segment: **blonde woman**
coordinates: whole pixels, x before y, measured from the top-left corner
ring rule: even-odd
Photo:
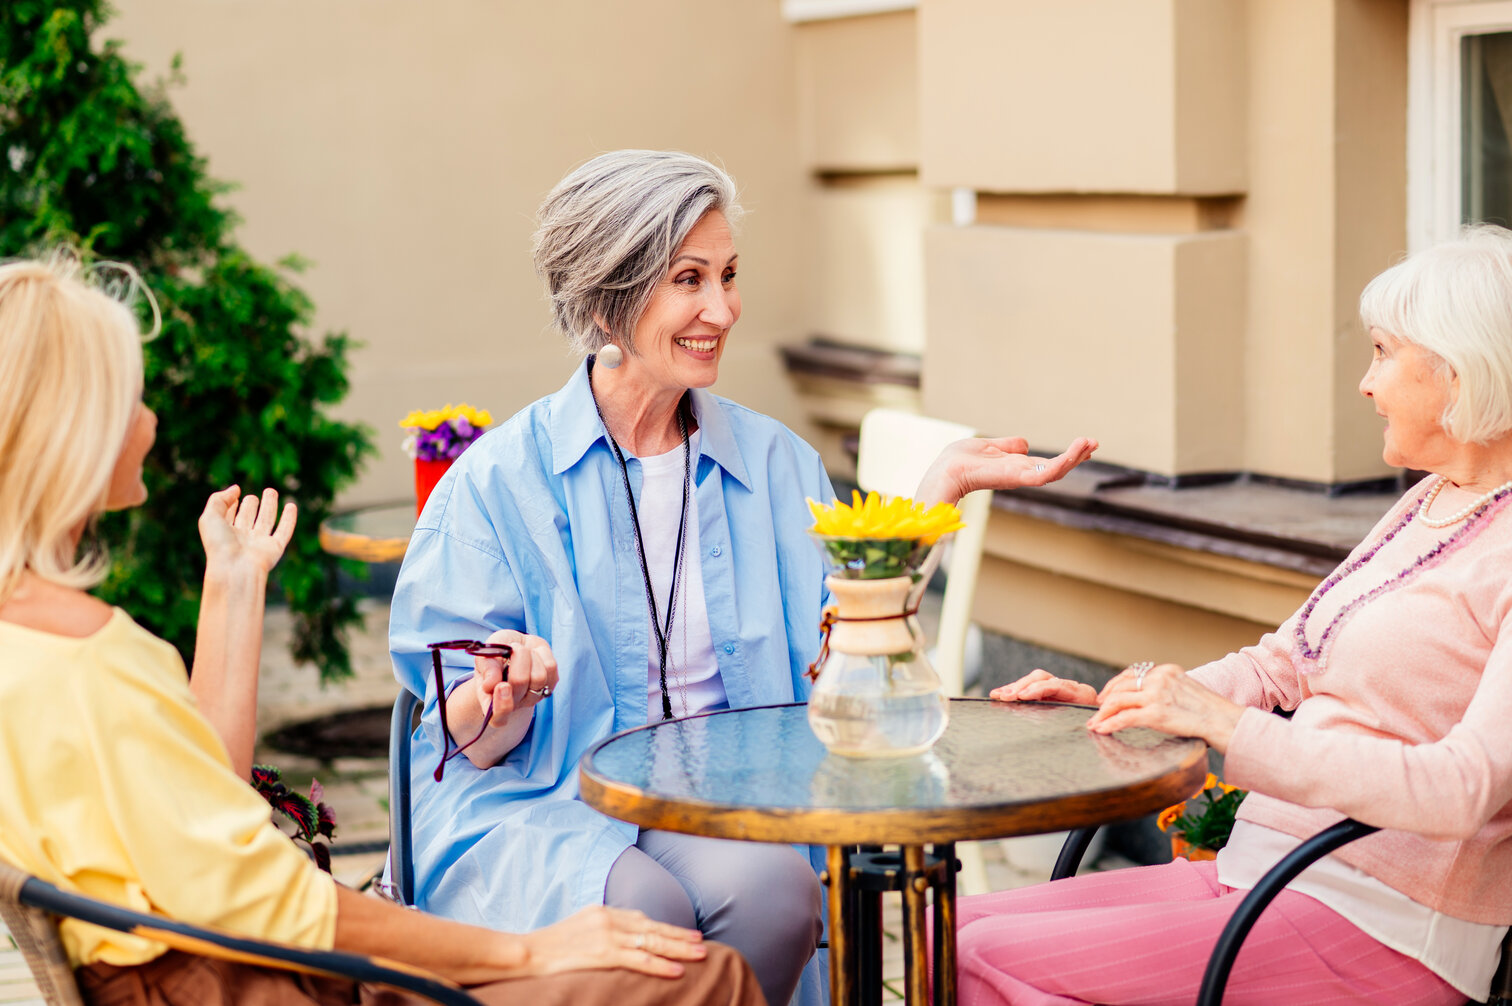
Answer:
[[[144,502],[141,464],[154,439],[156,419],[143,403],[140,333],[128,308],[87,284],[69,264],[14,262],[0,266],[0,737],[9,754],[0,759],[0,858],[65,890],[259,938],[373,954],[417,965],[471,985],[484,1002],[577,1003],[760,1003],[759,989],[739,956],[692,933],[625,911],[598,908],[527,936],[487,931],[403,910],[338,886],[270,824],[268,807],[245,782],[252,758],[257,674],[265,581],[294,533],[297,514],[271,491],[244,497],[235,485],[210,496],[198,526],[207,564],[192,683],[174,649],[86,592],[104,570],[102,554],[80,554],[80,537],[96,514]],[[410,1002],[390,992],[184,955],[148,940],[64,921],[60,933],[89,1002],[174,1004]]]

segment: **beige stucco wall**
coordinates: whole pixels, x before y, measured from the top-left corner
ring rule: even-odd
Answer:
[[[997,435],[1020,434],[1036,447],[1059,450],[1077,434],[1098,437],[1104,455],[1128,465],[1160,473],[1231,470],[1238,466],[1241,435],[1239,332],[1244,300],[1245,238],[1232,230],[1189,234],[1118,234],[978,225],[933,227],[926,241],[927,339],[923,380],[925,410]]]
[[[296,250],[316,264],[301,281],[318,306],[318,326],[345,330],[366,345],[354,354],[351,395],[339,412],[374,426],[382,450],[346,503],[404,497],[410,490],[396,422],[408,409],[465,400],[505,416],[562,383],[573,364],[554,332],[528,258],[533,213],[542,195],[571,166],[598,152],[623,147],[681,148],[720,160],[740,182],[749,211],[740,238],[744,314],[727,351],[716,390],[804,429],[804,421],[773,348],[803,332],[801,243],[811,183],[800,160],[794,34],[775,3],[708,3],[701,0],[638,0],[633,4],[554,0],[550,3],[414,3],[409,0],[122,0],[107,35],[125,39],[127,54],[159,72],[181,51],[188,83],[171,96],[214,175],[241,185],[230,201],[246,220],[239,234],[254,254],[269,260]]]
[[[911,10],[804,23],[794,27],[798,73],[798,110],[805,162],[813,171],[830,173],[914,170],[918,163],[918,96],[916,18]]]
[[[927,186],[964,186],[979,192],[976,225],[930,236],[926,280],[926,408],[984,429],[1022,429],[1034,444],[1049,447],[1088,432],[1103,439],[1103,459],[1167,475],[1233,469],[1330,484],[1386,474],[1379,456],[1379,423],[1354,390],[1366,359],[1354,309],[1359,292],[1405,245],[1406,1],[1402,0],[1066,0],[923,0],[920,7],[921,176]],[[1154,243],[1185,247],[1180,269],[1155,276],[1136,250]],[[1022,390],[995,417],[986,390],[994,380],[1032,380],[1049,384]],[[986,370],[953,366],[963,355],[992,363]],[[967,247],[987,258],[962,262]],[[1117,375],[1091,363],[1119,363]],[[1075,369],[1071,344],[1084,353]]]
[[[990,192],[1120,192],[1205,194],[1241,191],[1244,186],[1242,5],[1235,0],[924,0],[919,9],[922,160],[924,182],[937,186],[963,186]]]

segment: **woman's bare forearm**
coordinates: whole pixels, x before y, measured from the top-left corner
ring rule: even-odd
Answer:
[[[190,687],[202,712],[220,735],[230,755],[233,768],[242,779],[250,776],[256,732],[258,680],[265,604],[266,572],[241,564],[219,569],[213,563],[206,570],[196,637],[196,647]]]
[[[485,930],[399,907],[338,885],[335,948],[399,961],[424,968],[458,983],[475,984],[519,975],[528,964],[530,955],[524,940],[517,935]]]
[[[504,722],[491,727],[485,735],[463,753],[476,767],[485,768],[495,765],[519,744],[531,726],[534,706],[513,711]],[[452,749],[473,739],[483,727],[485,707],[480,704],[474,678],[457,687],[447,699],[447,717],[450,728]]]

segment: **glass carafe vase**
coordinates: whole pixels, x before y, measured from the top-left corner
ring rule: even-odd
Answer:
[[[928,750],[945,731],[949,706],[939,678],[925,655],[925,640],[914,613],[934,565],[935,546],[903,539],[844,539],[815,535],[833,571],[825,580],[835,602],[824,618],[825,639],[814,667],[817,677],[809,698],[808,719],[815,734],[833,754],[851,757],[885,757],[915,755]]]

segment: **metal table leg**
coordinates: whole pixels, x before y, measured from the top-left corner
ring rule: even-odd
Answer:
[[[828,886],[828,927],[829,931],[831,1004],[835,1006],[852,1006],[854,988],[854,954],[850,942],[848,928],[848,905],[851,889],[850,878],[849,849],[843,846],[828,846],[827,851],[827,866],[825,879]]]
[[[958,864],[954,843],[935,845],[934,854],[945,865],[935,890],[934,909],[934,1006],[955,1006],[957,993],[956,917],[956,881]]]
[[[922,846],[908,845],[902,847],[906,880],[903,890],[904,948],[906,966],[905,987],[905,1000],[908,1006],[928,1006],[926,911],[926,894],[931,885],[925,870],[925,853]]]

